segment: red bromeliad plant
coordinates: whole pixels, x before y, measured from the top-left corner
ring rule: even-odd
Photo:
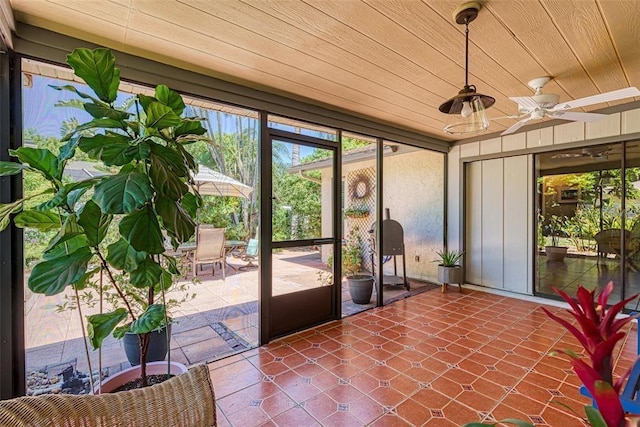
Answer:
[[[608,299],[614,288],[613,282],[609,282],[599,295],[596,302],[595,291],[589,291],[581,286],[578,287],[575,300],[559,289],[553,288],[571,307],[568,311],[578,322],[579,328],[568,321],[553,314],[543,307],[542,310],[552,319],[559,323],[572,333],[584,348],[589,357],[591,364],[587,363],[572,351],[564,350],[569,355],[574,370],[593,398],[607,427],[619,427],[624,425],[624,412],[619,395],[623,383],[630,371],[613,382],[613,361],[612,354],[615,346],[626,334],[619,329],[635,318],[631,317],[616,319],[627,303],[636,298],[637,294],[606,309]]]

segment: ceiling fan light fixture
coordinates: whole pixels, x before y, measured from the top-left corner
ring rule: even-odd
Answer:
[[[469,35],[468,24],[474,20],[477,16],[481,5],[475,1],[463,3],[454,13],[454,19],[456,23],[465,25],[465,37],[466,41],[465,54],[465,85],[456,95],[439,106],[439,110],[443,113],[449,115],[444,131],[449,134],[461,134],[478,133],[487,130],[490,123],[485,111],[495,103],[495,99],[489,96],[477,93],[475,85],[468,85],[468,55]]]
[[[444,103],[439,108],[440,111],[449,115],[447,119],[444,131],[449,134],[458,134],[477,133],[485,131],[488,127],[490,122],[486,114],[486,108],[490,107],[495,102],[494,98],[476,92],[475,86],[466,86],[455,96]]]

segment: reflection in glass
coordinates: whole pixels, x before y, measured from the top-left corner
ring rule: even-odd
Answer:
[[[272,115],[268,115],[268,125],[270,128],[307,136],[333,141],[337,141],[337,132],[335,129],[293,119]]]
[[[614,302],[623,297],[623,260],[626,255],[625,244],[629,244],[628,231],[623,231],[624,186],[621,178],[622,154],[623,144],[611,144],[547,153],[537,156],[538,183],[537,188],[537,263],[536,293],[554,295],[552,287],[558,288],[574,296],[579,284],[591,290],[601,290],[610,280],[616,285],[610,301]]]

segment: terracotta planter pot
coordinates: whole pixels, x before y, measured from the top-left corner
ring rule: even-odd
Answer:
[[[563,262],[568,250],[568,247],[546,246],[545,248],[545,252],[548,261],[552,261]]]
[[[101,389],[98,384],[95,384],[93,394],[109,393],[123,385],[140,377],[140,366],[138,365],[116,373],[101,382]],[[159,375],[167,373],[167,362],[161,361],[163,362],[151,362],[147,363],[147,375]],[[183,364],[171,361],[170,364],[170,374],[175,375],[179,375],[187,372],[187,367]]]

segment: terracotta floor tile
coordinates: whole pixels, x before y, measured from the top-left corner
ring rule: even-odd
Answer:
[[[585,425],[580,418],[576,416],[568,414],[567,412],[560,409],[552,406],[547,406],[541,415],[547,424],[551,426],[576,427],[582,427]],[[584,415],[581,407],[577,412],[580,416]]]
[[[410,398],[397,405],[396,409],[396,413],[401,417],[409,422],[414,425],[423,425],[431,416],[430,410],[414,399]]]
[[[325,393],[337,402],[340,403],[347,403],[354,400],[358,399],[363,396],[363,393],[357,389],[353,385],[347,384],[341,384],[326,391]]]
[[[431,387],[435,390],[451,398],[457,397],[463,390],[460,384],[443,377],[440,377],[435,380],[431,382]]]
[[[380,403],[373,400],[366,396],[364,396],[359,399],[350,403],[349,408],[350,413],[356,417],[361,421],[366,424],[370,423],[381,416],[384,412],[384,407]]]
[[[270,420],[268,416],[261,408],[252,406],[244,409],[227,416],[229,423],[233,426],[238,426],[249,427],[258,426]]]
[[[332,415],[322,420],[322,425],[329,427],[354,427],[366,425],[356,417],[348,412],[337,412]]]
[[[456,401],[461,403],[468,407],[473,409],[477,411],[486,412],[490,412],[491,409],[497,405],[497,401],[477,391],[473,390],[470,391],[466,390],[460,394],[456,397]]]
[[[268,345],[209,365],[217,401],[219,425],[241,427],[259,425],[300,427],[310,425],[334,426],[367,425],[383,426],[404,425],[449,427],[483,419],[520,418],[534,423],[556,427],[582,426],[581,421],[561,406],[549,402],[553,400],[581,411],[588,399],[577,392],[580,382],[564,356],[549,356],[553,348],[565,348],[582,353],[577,341],[561,327],[541,313],[537,304],[465,289],[463,293],[424,293],[275,341]],[[635,359],[636,334],[615,348],[618,374]],[[565,317],[563,309],[550,307],[552,311]]]
[[[406,398],[407,396],[393,388],[387,385],[388,386],[382,386],[368,393],[368,396],[377,402],[384,406],[388,407],[392,407],[396,405]]]
[[[337,411],[337,402],[330,397],[325,394],[326,393],[321,393],[304,402],[304,409],[309,413],[319,420],[323,420]]]
[[[477,411],[467,407],[456,401],[451,401],[443,410],[446,419],[460,425],[477,420],[478,416]]]
[[[371,426],[380,427],[399,427],[410,426],[411,424],[396,415],[388,414],[381,417],[372,423]]]
[[[261,408],[269,417],[273,418],[282,413],[294,407],[296,403],[283,392],[279,392],[268,397],[262,401]]]
[[[374,390],[380,386],[380,381],[372,376],[365,372],[361,373],[350,379],[350,384],[354,387],[366,394]]]
[[[274,418],[276,425],[280,427],[298,427],[303,426],[308,427],[318,426],[322,425],[318,422],[302,408],[297,407],[289,410]]]

